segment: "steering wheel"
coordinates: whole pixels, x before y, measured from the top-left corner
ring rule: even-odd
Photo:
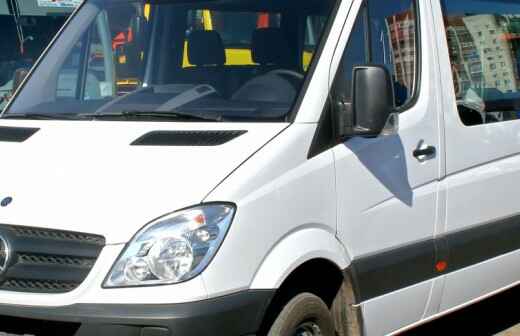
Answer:
[[[302,80],[305,78],[304,75],[298,72],[292,70],[284,69],[277,69],[275,70],[270,71],[265,75],[282,75],[291,76],[297,79],[298,80]]]

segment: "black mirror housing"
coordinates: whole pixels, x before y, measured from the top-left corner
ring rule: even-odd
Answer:
[[[358,66],[353,69],[352,102],[348,107],[345,107],[338,119],[338,132],[341,137],[359,136],[374,137],[378,136],[382,133],[390,118],[395,111],[395,98],[392,79],[390,73],[384,66],[372,65]]]

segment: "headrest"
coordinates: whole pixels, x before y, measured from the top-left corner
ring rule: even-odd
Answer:
[[[198,30],[191,32],[188,38],[188,57],[190,64],[198,66],[216,65],[219,66],[226,64],[226,57],[224,45],[219,33],[215,31],[209,31]]]
[[[271,64],[284,65],[289,65],[291,56],[290,49],[284,34],[280,28],[261,28],[263,29],[258,29],[253,33],[252,44],[252,56],[255,63],[263,65]]]

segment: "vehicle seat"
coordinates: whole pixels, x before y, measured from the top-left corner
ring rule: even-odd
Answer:
[[[254,62],[260,65],[260,72],[263,73],[278,69],[289,69],[294,70],[294,64],[291,60],[291,51],[284,33],[281,28],[262,28],[254,31],[252,39],[252,57]]]
[[[272,103],[289,104],[293,103],[302,81],[292,76],[286,76],[282,74],[269,74],[270,71],[282,69],[294,70],[296,68],[291,60],[291,51],[286,38],[282,30],[278,28],[262,28],[257,30],[253,33],[252,42],[252,54],[253,62],[258,64],[256,76],[244,84],[232,97],[233,100],[242,101],[250,101]]]
[[[223,42],[219,33],[215,31],[207,31],[197,30],[190,33],[188,40],[188,60],[193,66],[183,70],[182,78],[184,83],[195,84],[209,84],[222,93],[224,64],[226,63],[226,55]]]

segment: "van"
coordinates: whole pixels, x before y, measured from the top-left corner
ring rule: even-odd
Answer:
[[[18,89],[0,118],[0,332],[16,335],[114,335],[169,336],[210,335],[327,336],[397,334],[515,286],[520,280],[520,154],[520,3],[508,0],[214,0],[208,1],[86,0],[75,12]],[[234,13],[228,22],[251,49],[254,65],[226,64],[226,37],[215,30],[189,29],[188,20],[195,11],[206,10]],[[150,13],[138,33],[134,69],[140,85],[126,94],[117,90],[118,74],[112,42],[140,12],[149,3]],[[268,27],[241,25],[241,16],[264,13],[280,19]],[[312,46],[305,41],[308,18],[325,23]],[[189,45],[189,68],[182,67],[186,39]],[[307,71],[303,63],[303,51],[313,52]]]

